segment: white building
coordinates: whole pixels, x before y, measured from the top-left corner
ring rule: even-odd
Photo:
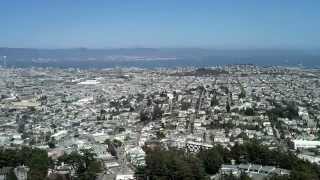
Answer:
[[[117,175],[115,179],[116,180],[134,180],[135,179],[134,175],[130,175],[132,174],[128,175]]]
[[[316,163],[316,164],[320,165],[320,157],[312,156],[304,154],[298,154],[297,157],[304,160],[308,161],[312,163]]]
[[[27,180],[27,176],[29,169],[28,167],[24,166],[19,166],[15,168],[14,171],[15,174],[18,180]]]
[[[320,146],[320,141],[316,141],[302,140],[293,140],[293,143],[294,149],[303,148],[307,149],[308,148],[315,148],[319,146]]]
[[[198,152],[203,149],[209,149],[213,147],[213,145],[204,143],[197,142],[191,141],[187,141],[186,144],[186,150],[190,152]]]

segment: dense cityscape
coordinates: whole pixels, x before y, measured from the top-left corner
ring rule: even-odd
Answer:
[[[293,68],[273,66],[267,67],[251,65],[227,65],[207,68],[142,69],[138,68],[82,69],[71,68],[67,69],[51,68],[0,68],[0,75],[0,143],[1,147],[0,158],[0,179],[93,179],[104,180],[151,179],[304,179],[319,179],[320,175],[319,135],[320,103],[320,71],[316,69]]]
[[[320,0],[301,1],[283,0],[243,0],[239,1],[217,0],[186,1],[178,0],[123,0],[81,0],[77,1],[55,0],[0,0],[0,180],[320,180]]]

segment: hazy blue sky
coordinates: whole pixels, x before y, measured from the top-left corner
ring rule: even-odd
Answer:
[[[49,48],[82,47],[96,48],[115,47],[203,47],[226,48],[291,48],[320,48],[320,0],[185,0],[74,0],[0,0],[0,47],[28,47]]]

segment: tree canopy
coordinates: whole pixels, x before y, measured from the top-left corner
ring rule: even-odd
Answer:
[[[159,180],[182,179],[205,179],[210,175],[217,174],[222,164],[230,164],[233,159],[237,164],[244,163],[249,163],[273,166],[289,170],[291,171],[290,176],[271,176],[270,179],[275,180],[291,179],[294,180],[299,179],[303,180],[305,179],[316,180],[320,179],[320,168],[319,166],[300,159],[291,152],[284,152],[277,149],[271,150],[266,146],[260,144],[256,141],[252,141],[242,144],[237,144],[230,149],[223,148],[222,146],[217,145],[210,149],[201,151],[195,154],[188,153],[178,150],[161,150],[159,149],[151,151],[147,151],[146,162],[146,166],[138,168],[135,175],[141,179]],[[223,176],[222,179],[251,179],[247,176],[244,175],[239,177]]]
[[[157,149],[159,150],[154,150],[147,152],[146,161],[146,166],[138,168],[135,175],[138,179],[161,180],[173,179],[178,180],[200,180],[205,179],[205,172],[201,164],[201,162],[195,155],[187,154],[183,151],[175,150],[161,150]]]
[[[26,165],[31,169],[28,173],[28,179],[37,180],[44,180],[47,175],[47,173],[49,165],[49,159],[47,153],[47,151],[35,148],[23,147],[20,149],[1,149],[0,152],[0,168],[3,167],[14,167],[22,165]]]
[[[68,164],[71,165],[76,172],[77,179],[82,180],[95,180],[97,176],[97,173],[101,172],[102,168],[101,163],[95,159],[96,155],[92,150],[93,149],[84,149],[79,152],[81,153],[75,152],[73,152],[68,155],[65,155],[60,158],[59,159],[60,162],[63,162]]]

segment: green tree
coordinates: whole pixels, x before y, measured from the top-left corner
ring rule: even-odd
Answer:
[[[211,107],[219,105],[219,102],[215,94],[211,99],[210,105]]]
[[[198,156],[201,161],[202,161],[204,169],[205,169],[206,173],[211,174],[216,174],[219,170],[221,166],[223,163],[223,155],[215,148],[214,148],[207,150],[203,150],[198,153]]]
[[[17,178],[15,174],[14,173],[14,169],[12,168],[7,176],[7,180],[17,180]]]
[[[49,148],[55,148],[56,142],[55,138],[53,136],[48,143]]]
[[[230,108],[231,110],[229,103],[230,102],[227,102],[226,106],[226,110],[229,114],[230,112]]]
[[[96,155],[93,151],[92,149],[82,149],[84,150],[80,150],[80,153],[76,152],[73,152],[68,155],[65,155],[59,159],[60,162],[64,162],[71,165],[76,171],[77,178],[80,180],[95,180],[97,176],[97,173],[101,172],[102,168],[100,162],[96,160]]]
[[[140,111],[140,121],[145,122],[145,123],[150,121],[151,119],[151,118],[148,113],[149,112],[144,111]]]
[[[49,159],[46,151],[38,149],[32,149],[31,157],[30,155],[29,158],[27,162],[28,167],[30,167],[30,171],[28,174],[28,179],[35,180],[43,180],[47,176],[49,161]]]
[[[290,180],[290,176],[286,175],[281,176],[277,175],[274,175],[272,176],[264,179],[267,180]]]
[[[158,104],[156,106],[155,104],[153,110],[152,114],[152,118],[153,120],[160,119],[162,117],[162,113],[163,113],[161,109]]]
[[[145,179],[149,178],[149,180],[166,180],[170,179],[181,180],[200,180],[205,179],[205,172],[203,168],[200,160],[195,156],[190,154],[186,154],[185,152],[176,150],[161,150],[157,150],[147,151],[146,162],[146,166],[138,168],[135,174],[138,179]]]

